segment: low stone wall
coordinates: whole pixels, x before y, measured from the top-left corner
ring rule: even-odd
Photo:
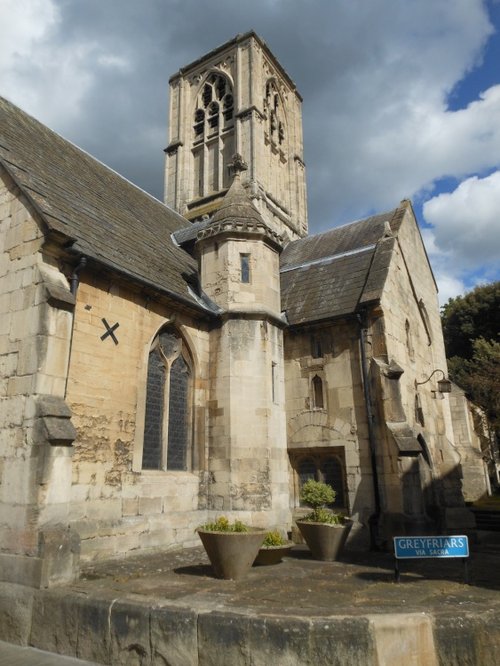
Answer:
[[[190,607],[169,602],[164,605],[138,600],[88,597],[84,592],[62,590],[35,590],[19,585],[5,584],[0,587],[0,640],[76,657],[104,664],[168,664],[172,666],[274,666],[308,665],[321,666],[396,666],[410,663],[415,666],[495,666],[500,645],[500,628],[494,611],[445,611],[437,615],[413,612],[393,614],[385,613],[351,616],[306,617],[254,614],[244,610],[224,611]]]

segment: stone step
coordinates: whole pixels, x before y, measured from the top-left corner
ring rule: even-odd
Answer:
[[[472,510],[476,520],[477,529],[481,530],[496,531],[500,531],[500,511],[492,510],[478,509],[473,507]]]

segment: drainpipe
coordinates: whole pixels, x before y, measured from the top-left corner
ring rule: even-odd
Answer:
[[[78,288],[79,282],[79,274],[86,265],[87,261],[86,257],[81,256],[78,264],[75,268],[71,276],[70,281],[70,290],[72,295],[76,296]]]
[[[366,328],[364,323],[360,314],[356,315],[359,326],[359,339],[361,354],[361,364],[363,383],[363,388],[365,401],[370,452],[370,459],[372,472],[375,508],[374,512],[369,519],[371,543],[372,549],[380,549],[378,527],[381,509],[380,492],[376,455],[376,441],[373,422],[373,405],[371,392],[368,375],[368,364],[366,354]]]
[[[73,337],[76,313],[76,296],[80,280],[80,272],[84,269],[87,264],[87,259],[85,256],[81,256],[78,263],[74,269],[69,281],[70,281],[70,291],[73,296],[75,296],[75,303],[72,320],[71,329],[67,368],[65,384],[64,397],[66,399],[69,375],[71,356],[72,353]]]

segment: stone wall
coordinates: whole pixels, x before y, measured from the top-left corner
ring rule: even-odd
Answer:
[[[74,430],[70,420],[70,412],[64,400],[73,303],[65,278],[60,274],[49,252],[42,252],[45,240],[41,223],[28,201],[24,199],[8,176],[3,172],[0,190],[0,479],[1,575],[4,579],[38,586],[69,578],[73,575],[73,566],[78,556],[77,544],[67,530],[71,471],[71,444],[74,438]],[[55,568],[47,562],[56,542],[58,550],[58,561],[52,560]]]
[[[363,395],[359,349],[359,332],[357,324],[339,323],[326,327],[306,330],[302,332],[287,332],[285,338],[285,370],[288,450],[293,464],[299,454],[305,454],[309,451],[318,450],[325,454],[330,450],[344,460],[347,504],[346,508],[357,524],[352,536],[358,531],[357,538],[364,539],[359,532],[360,526],[365,524],[373,511],[374,504],[365,403]],[[317,407],[314,403],[312,380],[315,376],[321,378],[324,394],[323,407]],[[294,507],[299,507],[299,488],[297,471],[292,473],[291,500]],[[315,358],[312,351],[320,340],[321,356]]]
[[[222,309],[229,311],[240,310],[272,313],[279,315],[281,307],[279,273],[279,254],[265,243],[252,240],[237,239],[222,243],[211,242],[202,245],[200,261],[200,279],[205,293]],[[240,258],[242,254],[249,258],[250,275],[248,283],[243,283],[241,279],[241,262]]]
[[[68,387],[68,399],[77,433],[74,449],[70,520],[82,537],[81,554],[84,559],[111,557],[141,548],[170,547],[196,543],[194,528],[204,521],[206,458],[206,411],[208,364],[208,334],[186,316],[138,291],[132,291],[125,283],[87,274],[83,276],[78,291]],[[165,324],[174,324],[181,335],[192,357],[194,384],[192,394],[193,416],[191,420],[192,440],[189,471],[141,470],[148,358],[152,340]],[[111,326],[120,324],[113,332],[118,343],[108,334],[103,319]]]
[[[446,523],[451,527],[454,520],[452,514],[467,527],[471,526],[470,517],[461,513],[463,505],[461,455],[455,445],[448,394],[439,392],[437,382],[448,374],[437,297],[437,290],[414,216],[408,203],[405,217],[400,227],[382,297],[380,311],[372,317],[371,332],[373,338],[381,336],[385,344],[374,343],[372,374],[379,393],[377,408],[379,419],[378,437],[380,442],[379,466],[382,479],[381,487],[383,508],[389,512],[413,515],[416,521],[419,514],[434,513],[441,524]],[[435,370],[443,371],[436,373],[427,381]]]
[[[239,318],[229,320],[219,329],[213,331],[211,349],[209,457],[210,482],[209,491],[209,507],[217,511],[238,511],[240,518],[262,527],[290,527],[284,410],[283,347],[281,330],[267,321]]]
[[[491,489],[488,470],[487,461],[492,461],[490,436],[488,430],[486,417],[482,411],[468,400],[463,391],[457,385],[452,385],[452,392],[450,396],[450,405],[456,446],[461,456],[461,465],[463,472],[463,481],[462,488],[465,501],[473,502],[491,493]]]

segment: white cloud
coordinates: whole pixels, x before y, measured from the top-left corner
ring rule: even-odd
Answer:
[[[423,205],[425,221],[432,226],[421,231],[439,288],[441,303],[481,283],[500,279],[500,171],[496,171],[486,178],[471,177],[465,180],[452,192],[444,193],[432,198]]]
[[[0,61],[2,70],[6,72],[11,68],[16,66],[16,61],[32,55],[33,47],[58,21],[58,10],[52,0],[0,0],[0,16],[4,27],[8,25],[8,29],[2,30],[2,37],[0,41]]]
[[[105,45],[100,45],[91,32],[68,41],[61,36],[64,31],[60,5],[56,0],[0,0],[0,15],[9,29],[2,32],[0,43],[0,80],[2,84],[2,94],[53,128],[71,138],[77,134],[75,129],[81,121],[81,107],[92,86],[98,83],[98,70],[105,72],[126,72],[129,68],[129,60],[121,54],[109,51]]]
[[[500,171],[496,171],[487,177],[481,178],[474,176],[463,181],[453,192],[441,194],[432,198],[423,205],[424,218],[433,228],[434,242],[437,249],[452,255],[455,261],[464,269],[476,270],[490,264],[500,265]]]
[[[130,64],[128,60],[124,57],[112,54],[101,54],[97,59],[98,64],[103,67],[113,69],[126,71],[130,69]]]
[[[89,45],[76,44],[68,45],[59,44],[55,37],[61,21],[59,9],[53,0],[2,0],[2,15],[6,18],[5,23],[10,28],[2,32],[0,68],[0,78],[2,82],[2,93],[20,106],[40,119],[60,131],[64,129],[68,121],[77,115],[78,105],[90,83],[92,77],[83,64],[89,52]],[[9,38],[4,41],[4,33]]]
[[[438,267],[435,271],[435,276],[439,292],[439,302],[441,306],[447,303],[449,299],[465,292],[467,288],[465,282],[444,272],[441,272]]]
[[[430,189],[434,181],[444,176],[462,177],[498,164],[500,160],[500,86],[492,87],[464,109],[450,112],[447,103],[449,93],[476,62],[491,29],[479,3],[457,3],[458,13],[440,11],[444,3],[437,3],[437,10],[424,2],[426,12],[408,11],[408,4],[404,4],[399,15],[390,19],[394,24],[378,31],[376,23],[367,48],[373,59],[359,64],[347,63],[348,70],[339,85],[331,86],[321,108],[333,108],[334,114],[329,125],[332,130],[328,137],[317,137],[323,143],[316,148],[320,156],[330,154],[337,165],[333,167],[337,188],[332,196],[333,212],[345,219],[363,214],[359,207],[369,201],[375,210],[391,207],[404,196],[413,198]],[[321,162],[311,170],[313,180],[318,169],[325,171],[325,163]],[[328,226],[331,220],[322,220],[322,226]],[[325,187],[322,197],[329,196]]]

